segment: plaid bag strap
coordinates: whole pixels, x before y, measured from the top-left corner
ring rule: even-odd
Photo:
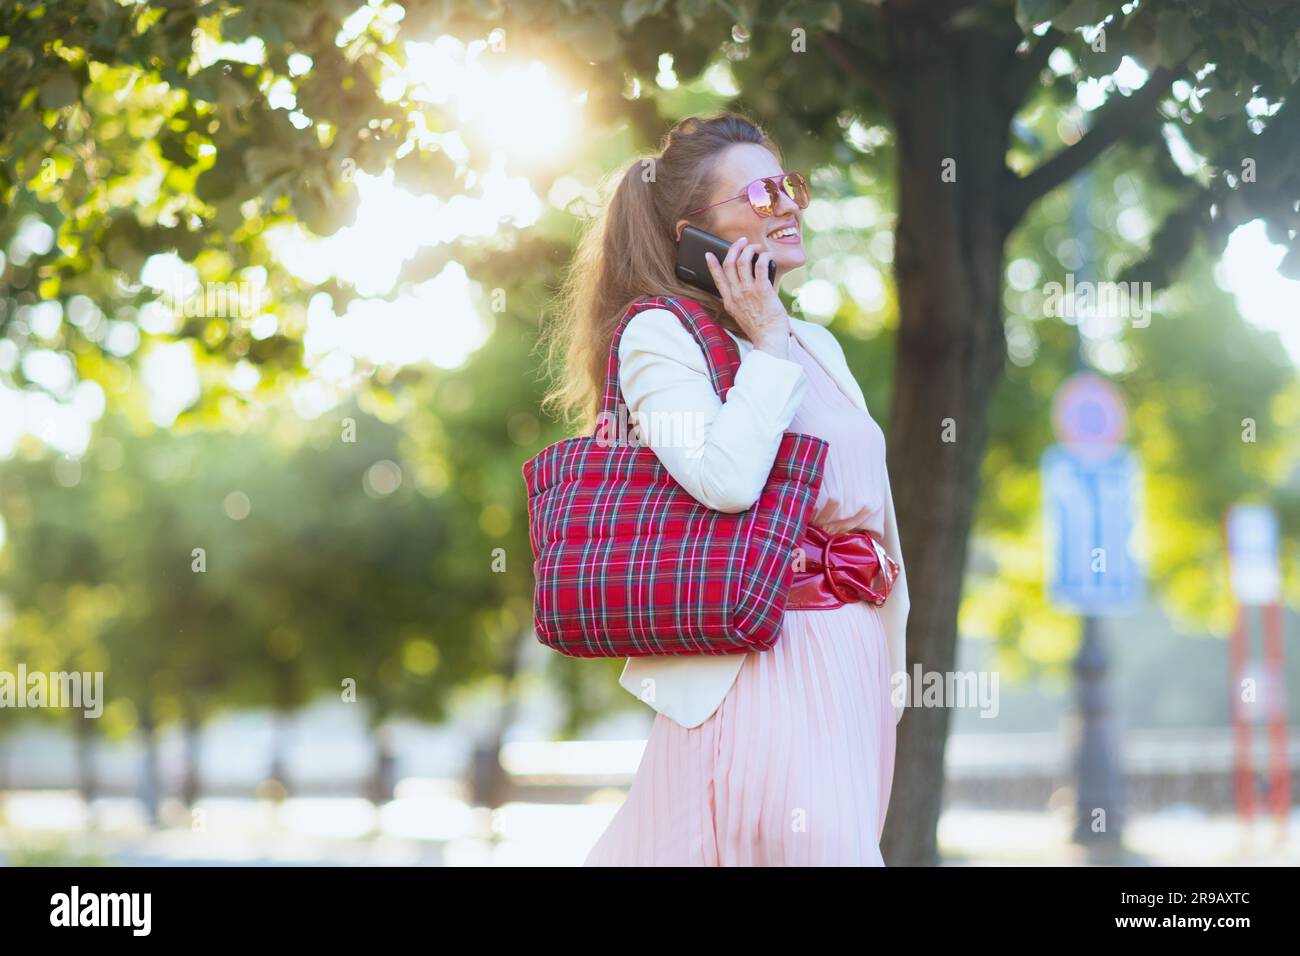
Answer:
[[[619,346],[623,333],[631,319],[642,311],[655,308],[667,309],[676,315],[704,352],[711,382],[720,400],[724,400],[732,385],[741,360],[738,347],[725,330],[700,304],[691,299],[675,297],[645,297],[630,304],[614,333],[607,361],[606,381],[601,411],[616,416],[619,405],[624,404],[619,379]]]

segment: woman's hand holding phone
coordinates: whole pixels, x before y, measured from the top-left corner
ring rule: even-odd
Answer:
[[[756,347],[782,358],[789,357],[788,337],[790,333],[789,318],[774,286],[768,279],[770,252],[759,252],[759,246],[749,244],[746,236],[735,240],[721,264],[711,252],[706,252],[705,259],[728,314],[733,317]]]

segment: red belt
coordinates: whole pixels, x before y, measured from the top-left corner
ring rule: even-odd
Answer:
[[[878,608],[885,603],[899,570],[897,564],[869,532],[862,530],[831,534],[818,526],[809,523],[795,553],[795,575],[787,599],[786,609],[831,609],[859,601],[869,601]]]

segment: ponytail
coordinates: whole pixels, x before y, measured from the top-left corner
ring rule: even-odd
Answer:
[[[560,418],[583,433],[593,427],[604,391],[607,362],[615,328],[631,303],[646,296],[673,296],[694,299],[738,337],[745,334],[725,310],[720,298],[677,279],[675,223],[689,210],[705,205],[712,186],[711,174],[719,154],[732,144],[753,143],[766,147],[780,160],[779,149],[755,123],[733,112],[711,117],[687,117],[666,135],[660,155],[636,158],[604,183],[607,200],[600,216],[585,229],[564,276],[557,300],[560,315],[548,331],[547,366],[558,380],[543,397],[543,409],[556,411]]]

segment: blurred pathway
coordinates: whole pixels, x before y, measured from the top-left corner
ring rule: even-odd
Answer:
[[[452,796],[433,792],[405,797],[378,808],[363,800],[347,798],[289,799],[280,804],[254,800],[208,800],[192,818],[175,804],[165,807],[165,826],[155,829],[146,826],[141,806],[135,800],[101,800],[89,811],[75,794],[60,792],[10,793],[3,800],[0,864],[213,865],[353,865],[406,866],[579,865],[623,798],[622,790],[607,790],[585,804],[509,804],[494,813],[469,807]],[[1083,849],[1069,843],[1070,821],[1064,814],[951,809],[940,820],[940,841],[947,865],[1279,865],[1300,865],[1300,839],[1278,846],[1272,821],[1258,823],[1251,834],[1234,818],[1178,809],[1132,817],[1126,828],[1124,848],[1118,856],[1090,859]],[[1290,820],[1292,835],[1300,834],[1299,811]]]

